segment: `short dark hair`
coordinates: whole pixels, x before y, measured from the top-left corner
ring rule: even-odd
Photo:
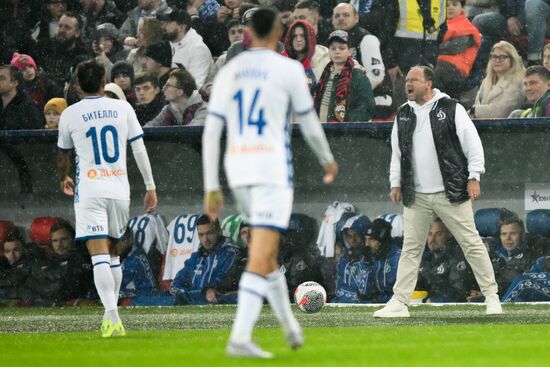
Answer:
[[[262,7],[257,9],[252,16],[251,21],[252,24],[251,27],[256,35],[261,39],[266,38],[270,35],[274,28],[276,23],[279,19],[278,15],[278,11],[274,8],[268,7]]]
[[[69,17],[74,18],[77,20],[77,29],[81,31],[83,27],[83,20],[81,16],[77,13],[72,11],[65,11],[62,15]]]
[[[64,230],[68,232],[70,236],[74,239],[75,237],[75,230],[73,226],[67,221],[63,219],[58,219],[50,228],[50,235],[60,230]]]
[[[511,216],[513,217],[504,218],[506,219],[502,220],[499,231],[500,233],[500,229],[505,225],[509,225],[516,224],[520,226],[522,230],[522,232],[525,232],[524,224],[522,220],[519,217],[515,216],[517,217]]]
[[[294,9],[308,9],[314,12],[319,13],[320,9],[320,6],[318,2],[314,0],[301,0],[295,5]]]
[[[23,241],[18,229],[14,231],[11,231],[7,233],[5,238],[4,243],[9,242],[16,242],[21,247],[23,247]]]
[[[83,92],[88,93],[95,93],[99,92],[101,85],[104,81],[105,74],[105,70],[103,66],[98,63],[94,60],[89,60],[80,63],[77,67],[77,76],[78,84]]]
[[[150,82],[153,87],[155,88],[159,87],[159,81],[157,77],[149,73],[144,73],[142,74],[138,74],[134,80],[134,86],[147,83],[148,82]]]
[[[169,77],[174,77],[177,81],[177,87],[183,90],[185,95],[188,97],[192,95],[192,94],[197,88],[196,82],[194,78],[187,70],[183,69],[177,69],[170,72]]]
[[[11,232],[6,235],[6,239],[4,240],[4,244],[6,244],[6,242],[15,242],[17,247],[22,248],[23,248],[25,244],[24,244],[22,239],[18,232],[17,233]]]
[[[538,75],[542,80],[546,82],[550,80],[550,71],[543,66],[539,65],[534,65],[529,67],[528,67],[526,71],[525,76],[526,77],[533,75]]]
[[[0,65],[0,70],[8,70],[9,72],[11,82],[12,81],[17,81],[18,83],[17,87],[16,87],[18,92],[22,91],[23,89],[23,84],[24,82],[22,73],[20,72],[18,68],[14,66],[9,64],[4,64],[6,65]]]
[[[235,19],[231,19],[227,22],[226,27],[227,31],[229,32],[230,29],[237,26],[241,27],[242,25],[242,24],[239,20]]]
[[[426,65],[417,65],[413,67],[415,68],[419,68],[423,70],[423,74],[426,81],[432,81],[433,83],[435,76],[435,72],[433,68],[433,67]]]
[[[220,224],[218,219],[212,220],[211,220],[209,216],[205,214],[202,214],[198,219],[197,221],[197,225],[202,225],[211,224],[215,227],[217,227],[221,228]]]

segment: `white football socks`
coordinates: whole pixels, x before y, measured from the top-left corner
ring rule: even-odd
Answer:
[[[93,266],[94,282],[101,301],[105,309],[104,319],[109,319],[114,324],[120,321],[117,309],[117,303],[115,297],[115,282],[110,267],[110,254],[99,254],[91,257]]]
[[[242,275],[239,284],[237,313],[234,321],[230,338],[231,342],[240,344],[250,342],[252,337],[252,331],[261,311],[268,286],[268,282],[265,277],[258,274],[245,271]]]
[[[122,269],[119,256],[115,256],[117,257],[111,257],[110,260],[110,268],[114,279],[115,285],[115,299],[118,303],[122,279]]]
[[[284,274],[278,270],[267,275],[268,286],[267,291],[267,299],[274,313],[286,334],[290,331],[295,331],[300,329],[298,322],[292,312],[288,292],[288,288]]]

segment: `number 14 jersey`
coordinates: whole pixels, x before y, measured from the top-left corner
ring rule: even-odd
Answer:
[[[215,80],[209,104],[209,114],[216,116],[221,120],[225,120],[227,128],[227,142],[225,156],[225,167],[230,187],[257,185],[293,186],[293,173],[290,140],[291,136],[290,118],[293,112],[299,115],[312,112],[313,104],[302,65],[296,61],[285,57],[269,49],[251,49],[237,56],[221,70]]]
[[[128,102],[97,96],[86,98],[64,110],[60,118],[58,144],[58,148],[62,150],[70,150],[75,149],[76,155],[75,192],[75,202],[85,198],[107,198],[123,200],[130,200],[130,193],[127,172],[127,143],[143,137],[143,131],[131,106]]]

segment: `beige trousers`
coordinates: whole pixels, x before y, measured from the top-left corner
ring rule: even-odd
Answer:
[[[482,242],[474,222],[472,205],[470,200],[460,203],[450,203],[444,193],[427,194],[416,193],[415,202],[409,207],[404,207],[404,243],[398,266],[396,282],[393,289],[394,293],[394,298],[405,304],[409,304],[410,297],[416,285],[422,256],[431,225],[435,217],[440,217],[463,250],[466,259],[471,266],[481,291],[486,297],[497,293],[498,288],[495,279],[494,271],[486,248]]]

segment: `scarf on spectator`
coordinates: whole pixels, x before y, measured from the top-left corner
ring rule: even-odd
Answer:
[[[326,122],[332,123],[345,122],[348,103],[351,86],[354,63],[353,59],[350,57],[337,75],[335,79],[337,79],[336,91],[334,97],[334,108],[333,112],[334,118]],[[330,71],[334,64],[332,60],[325,68],[320,79],[314,96],[315,106],[316,110],[319,111],[325,88],[325,84],[330,75]]]
[[[295,20],[289,27],[284,40],[284,49],[281,55],[300,61],[304,68],[311,95],[313,96],[317,83],[313,70],[312,63],[312,58],[315,52],[316,44],[316,36],[313,29],[308,22],[301,20]],[[298,55],[292,47],[293,35],[295,28],[300,26],[304,29],[306,37],[306,44],[307,54],[302,60],[298,59]]]

